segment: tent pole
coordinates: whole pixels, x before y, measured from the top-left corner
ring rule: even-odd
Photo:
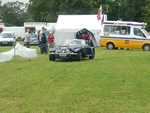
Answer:
[[[15,47],[16,43],[14,43],[14,58],[16,62],[16,48]]]
[[[16,40],[14,43],[14,58],[16,62],[18,60],[18,56],[16,56],[16,46],[15,48],[16,44]]]

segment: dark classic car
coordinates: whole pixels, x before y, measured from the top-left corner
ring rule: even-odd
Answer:
[[[93,46],[89,46],[92,45],[89,43],[91,42],[86,40],[80,39],[68,39],[70,40],[66,40],[66,42],[61,46],[55,48],[57,49],[53,48],[50,48],[49,51],[49,60],[51,61],[55,61],[55,59],[70,60],[75,60],[80,61],[85,57],[89,57],[89,59],[94,59],[95,54],[95,50]]]

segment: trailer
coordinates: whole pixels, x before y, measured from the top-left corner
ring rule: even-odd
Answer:
[[[16,27],[4,27],[4,30],[2,31],[13,32],[17,41],[18,39],[19,41],[23,40],[25,33],[24,27],[20,27],[16,26],[18,27],[14,26]]]

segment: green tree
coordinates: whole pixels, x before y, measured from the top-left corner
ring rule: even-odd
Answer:
[[[147,0],[121,0],[120,4],[120,8],[119,11],[120,9],[119,16],[123,19],[121,20],[132,21],[141,21],[139,22],[143,21],[142,12],[143,14],[143,8],[146,6]]]
[[[5,24],[7,26],[15,26],[13,25],[18,26],[23,26],[23,24],[27,17],[26,18],[26,14],[27,4],[22,3],[24,2],[20,2],[16,1],[18,2],[9,2],[5,4],[2,6],[1,7],[1,16],[2,20]]]
[[[147,25],[147,30],[150,31],[150,0],[148,0],[148,2],[146,6],[145,5],[143,15],[144,17],[143,18],[145,23],[146,21]]]
[[[29,12],[30,11],[32,15],[34,20],[37,21],[55,21],[56,23],[58,15],[65,14],[92,14],[93,12],[92,2],[89,0],[48,0],[50,1],[44,0],[30,0],[29,8]]]
[[[0,0],[0,23],[2,20],[2,14],[1,16],[2,12],[2,1]]]
[[[103,11],[103,13],[107,14],[109,20],[116,20],[120,19],[124,21],[143,21],[143,17],[142,15],[143,9],[147,3],[147,0],[30,0],[28,11],[30,14],[31,20],[39,22],[40,21],[45,21],[47,22],[51,21],[56,22],[58,17],[58,15],[67,14],[71,15],[72,14],[97,14],[100,5],[102,5]]]

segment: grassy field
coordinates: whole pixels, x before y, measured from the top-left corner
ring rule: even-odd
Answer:
[[[150,52],[145,52],[141,50],[106,50],[106,48],[96,48],[96,55],[94,60],[90,60],[87,58],[80,62],[72,61],[74,62],[66,62],[57,60],[56,62],[50,62],[47,54],[41,55],[38,47],[33,47],[31,48],[36,48],[38,51],[38,57],[29,60],[25,58],[17,57],[8,62],[0,63],[0,113],[146,113],[150,112],[150,100],[149,102],[150,94]],[[12,47],[0,47],[0,51],[7,50]]]

